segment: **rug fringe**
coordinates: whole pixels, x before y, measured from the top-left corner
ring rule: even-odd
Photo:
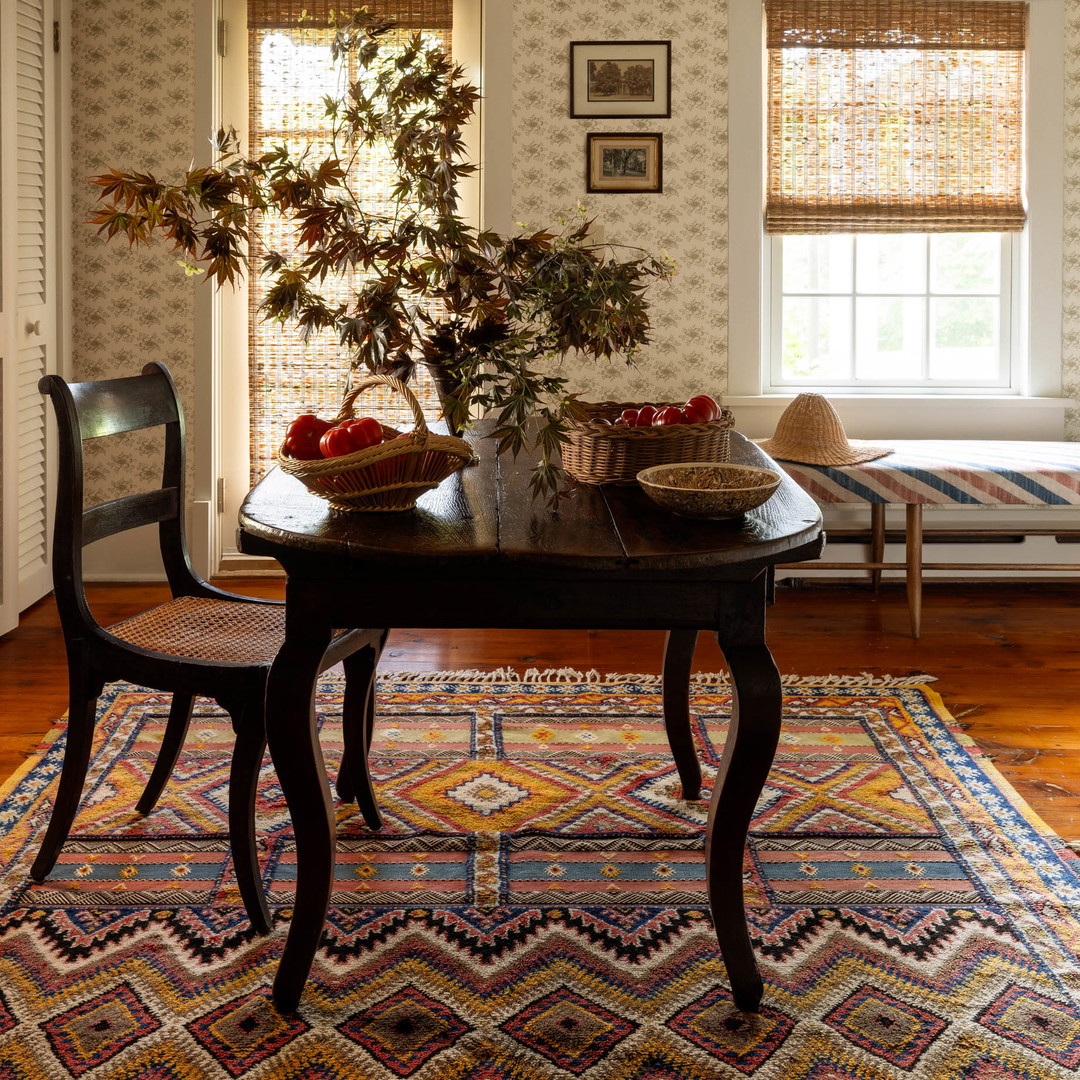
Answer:
[[[581,670],[568,667],[539,669],[529,668],[522,671],[507,666],[491,670],[465,669],[452,670],[380,672],[377,677],[384,682],[441,682],[619,684],[659,685],[662,677],[658,674],[628,673],[602,674],[595,669]],[[892,687],[913,687],[936,681],[935,677],[925,673],[910,674],[906,676],[878,675],[868,672],[851,675],[780,675],[783,686]],[[698,685],[728,685],[731,679],[726,671],[712,672],[694,672],[691,677],[692,683]]]

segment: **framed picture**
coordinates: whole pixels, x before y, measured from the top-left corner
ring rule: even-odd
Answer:
[[[670,117],[670,57],[671,45],[669,41],[638,41],[616,42],[581,41],[570,43],[570,116],[579,118]]]
[[[662,133],[588,133],[586,142],[587,174],[587,192],[644,193],[658,193],[662,191]]]

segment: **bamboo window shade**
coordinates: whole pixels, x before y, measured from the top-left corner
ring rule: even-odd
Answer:
[[[768,233],[929,232],[1018,232],[1024,228],[1023,107],[1027,3],[996,0],[765,0],[768,73],[766,227]]]
[[[317,163],[331,152],[330,132],[325,114],[324,95],[342,95],[341,70],[330,63],[331,11],[343,12],[339,0],[248,0],[249,151],[254,158],[283,143],[298,152],[309,146],[311,162]],[[249,378],[251,483],[255,482],[275,464],[276,454],[290,420],[309,411],[331,420],[338,412],[348,373],[349,355],[333,330],[325,330],[303,341],[294,327],[264,320],[260,308],[274,279],[258,270],[268,250],[292,256],[297,250],[295,227],[275,215],[262,214],[254,218],[249,276]],[[383,40],[398,38],[403,42],[418,31],[450,50],[453,0],[365,0],[371,14],[393,17],[399,25]],[[359,192],[368,212],[389,212],[396,175],[388,149],[379,146],[363,149],[350,168],[350,184]],[[366,392],[357,404],[358,415],[371,414],[390,426],[412,429],[412,414],[400,396],[382,387]],[[429,421],[439,417],[438,393],[425,369],[419,365],[411,385]],[[328,299],[345,303],[364,278],[360,270],[325,279],[322,288]],[[358,77],[355,67],[345,75],[353,82]]]

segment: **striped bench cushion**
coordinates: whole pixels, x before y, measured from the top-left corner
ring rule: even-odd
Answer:
[[[851,466],[822,466],[783,461],[778,463],[805,490],[820,503],[860,502],[905,504],[1080,505],[1080,442],[925,440],[881,440],[895,449],[889,456]]]

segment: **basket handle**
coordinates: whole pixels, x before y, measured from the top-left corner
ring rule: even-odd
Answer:
[[[352,372],[351,372],[335,424],[354,417],[354,404],[361,393],[376,386],[385,385],[395,391],[405,399],[413,414],[415,432],[424,435],[428,434],[428,428],[418,399],[404,382],[392,376],[377,374],[368,375],[355,384],[352,383]]]

